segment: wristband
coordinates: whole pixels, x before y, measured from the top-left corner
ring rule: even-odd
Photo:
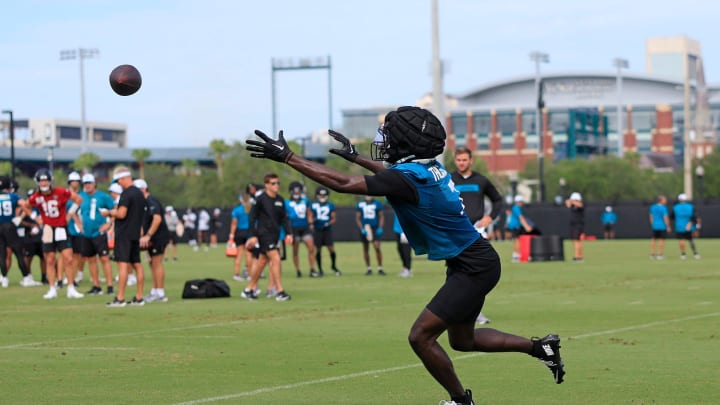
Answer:
[[[78,211],[79,207],[77,204],[73,203],[68,210],[68,213],[73,214],[73,215]]]

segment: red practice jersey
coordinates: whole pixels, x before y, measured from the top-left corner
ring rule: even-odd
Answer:
[[[66,212],[67,202],[71,200],[71,190],[59,187],[51,187],[51,195],[44,195],[38,190],[27,199],[32,207],[38,207],[40,212],[43,223],[55,227],[67,226]]]

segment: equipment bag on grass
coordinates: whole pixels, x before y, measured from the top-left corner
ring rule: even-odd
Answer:
[[[226,282],[222,280],[208,278],[206,279],[200,279],[190,280],[186,282],[183,290],[182,297],[183,299],[204,298],[210,298],[231,297],[230,288]]]

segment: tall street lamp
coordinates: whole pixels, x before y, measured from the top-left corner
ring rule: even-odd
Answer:
[[[79,59],[80,84],[81,106],[81,151],[82,153],[86,152],[87,144],[88,140],[86,124],[84,77],[84,59],[88,59],[95,58],[99,53],[99,49],[95,49],[77,48],[79,49],[62,50],[60,53],[60,60],[72,60]]]
[[[700,164],[699,163],[695,170],[695,173],[697,181],[697,189],[698,197],[697,199],[698,203],[701,203],[703,198],[703,183],[702,183],[704,175],[704,167]]]
[[[13,110],[3,110],[2,113],[9,115],[9,126],[10,148],[11,171],[10,176],[13,181],[15,178],[15,163],[14,140],[14,125]]]
[[[613,60],[613,64],[617,69],[617,76],[616,80],[617,90],[617,125],[618,147],[618,157],[623,157],[624,153],[624,134],[623,125],[622,102],[622,69],[626,69],[630,66],[627,60],[620,58],[616,58]]]
[[[535,92],[538,102],[536,107],[535,120],[535,126],[538,137],[538,146],[539,150],[538,157],[539,179],[539,196],[540,202],[545,202],[544,168],[543,164],[544,158],[543,132],[540,123],[542,105],[542,101],[540,95],[540,81],[541,77],[540,66],[541,63],[549,63],[549,55],[538,51],[535,51],[530,53],[530,59],[535,62]]]

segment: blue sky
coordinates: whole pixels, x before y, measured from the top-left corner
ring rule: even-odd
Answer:
[[[59,61],[59,51],[79,47],[100,49],[99,57],[84,61],[87,120],[127,123],[129,130],[129,147],[206,146],[211,139],[244,140],[255,128],[271,131],[271,58],[332,57],[333,123],[339,129],[342,109],[411,104],[431,89],[431,0],[182,1],[24,0],[3,5],[0,27],[0,108],[13,110],[17,118],[42,117],[80,119],[80,85],[78,61]],[[613,71],[611,60],[619,56],[629,60],[631,72],[644,72],[645,40],[649,37],[686,35],[701,42],[707,80],[716,85],[720,80],[720,29],[720,2],[691,0],[639,0],[633,1],[605,0],[600,2],[511,0],[439,0],[440,53],[447,66],[443,89],[449,94],[462,94],[488,83],[534,73],[534,66],[527,54],[536,49],[550,54],[550,63],[542,71],[561,72],[576,70]],[[292,139],[328,127],[327,72],[311,71],[279,72],[276,77],[278,126]],[[108,74],[116,65],[133,63],[143,74],[143,88],[131,97],[119,97],[109,89]]]

